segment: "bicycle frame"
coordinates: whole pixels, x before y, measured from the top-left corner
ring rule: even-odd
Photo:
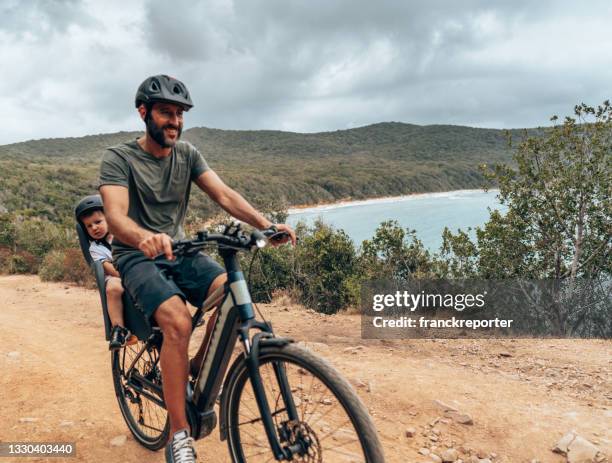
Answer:
[[[277,460],[290,459],[292,454],[302,451],[299,445],[287,448],[282,447],[277,434],[259,370],[259,351],[261,346],[270,345],[282,345],[292,342],[290,339],[274,337],[271,325],[256,320],[248,286],[240,267],[236,249],[219,245],[219,252],[224,261],[227,274],[227,282],[207,298],[192,318],[192,329],[198,326],[205,312],[213,308],[221,297],[224,297],[218,307],[218,316],[209,337],[204,356],[196,379],[194,388],[187,397],[187,412],[193,438],[199,439],[209,435],[214,429],[217,423],[214,406],[226,374],[233,350],[239,338],[243,346],[251,383],[264,428],[272,451]],[[133,360],[126,372],[131,387],[157,404],[165,408],[163,400],[163,390],[156,384],[139,374],[133,372],[134,366],[146,351],[154,345],[160,346],[162,338],[159,328],[154,328],[153,333]],[[290,422],[299,419],[283,364],[273,364],[274,371]],[[221,438],[225,438],[226,428],[225,423],[221,423]],[[254,329],[260,331],[251,337],[250,332]]]
[[[282,338],[275,338],[270,325],[256,320],[248,287],[237,258],[237,251],[232,248],[220,246],[219,252],[224,261],[227,274],[227,281],[223,289],[225,294],[218,308],[218,316],[210,335],[203,360],[199,370],[192,397],[188,397],[188,411],[191,415],[192,435],[196,440],[211,433],[217,423],[213,408],[223,382],[234,347],[239,337],[243,345],[251,383],[257,404],[271,449],[277,460],[287,459],[300,449],[283,449],[279,441],[259,371],[259,362],[258,357],[260,345],[287,344],[290,340]],[[274,364],[274,370],[290,421],[298,420],[298,416],[284,368],[281,364]],[[193,327],[198,324],[205,311],[211,308],[221,295],[221,291],[215,291],[203,304],[193,318]],[[260,330],[251,338],[249,332],[253,329]]]

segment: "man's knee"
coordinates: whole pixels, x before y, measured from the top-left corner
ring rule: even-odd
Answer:
[[[192,323],[191,316],[185,304],[181,298],[177,296],[173,296],[161,304],[155,312],[154,316],[164,335],[164,342],[179,343],[188,343],[192,329]]]
[[[227,280],[227,273],[222,273],[215,278],[211,284],[208,290],[208,296],[209,296],[218,288],[224,284]]]
[[[106,285],[106,292],[107,296],[120,296],[122,295],[124,290],[123,287],[119,278],[113,278],[109,279]]]

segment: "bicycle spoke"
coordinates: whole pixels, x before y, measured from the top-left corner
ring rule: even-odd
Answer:
[[[305,401],[303,395],[303,386],[302,375],[298,374],[299,380],[299,386],[301,386],[297,389],[300,391],[299,399],[300,397],[300,405],[301,415],[300,419],[303,420],[305,413]]]
[[[150,426],[145,423],[144,422],[141,426],[158,432],[162,432],[164,430]]]
[[[321,419],[330,414],[335,408],[337,404],[333,406],[313,422],[309,422],[310,425],[313,426],[317,423],[321,421]],[[311,417],[315,415],[311,414]]]
[[[163,436],[167,429],[168,424],[167,417],[167,411],[154,400],[153,396],[157,397],[156,393],[150,392],[151,398],[147,397],[149,393],[136,392],[142,387],[144,391],[151,391],[152,384],[161,388],[159,380],[158,352],[155,347],[147,348],[144,342],[140,341],[134,345],[126,346],[116,354],[113,372],[116,378],[119,395],[119,402],[125,413],[125,418],[129,428],[142,444],[156,450],[165,440]],[[126,368],[131,368],[129,372],[129,380],[126,374]],[[161,395],[158,400],[162,400]]]
[[[271,377],[270,370],[274,368],[272,367],[268,364],[269,365],[265,365],[266,377],[267,375],[268,381],[265,381],[262,374],[262,383],[266,384],[267,382],[268,386],[269,396],[268,403],[270,403],[270,399],[273,403],[277,403],[277,398],[273,385]],[[273,372],[272,371],[272,376],[274,376]]]
[[[249,458],[261,455],[269,454],[270,450],[266,450],[266,451],[256,453],[244,456],[246,457],[244,458]],[[272,458],[274,458],[273,456]]]
[[[261,444],[244,443],[243,445],[253,447],[263,448],[267,448],[267,447]],[[251,434],[245,432],[246,435],[252,438],[253,438],[254,441],[257,441],[257,438]]]
[[[315,377],[314,375],[311,375],[311,381],[308,393],[306,396],[310,401],[310,399],[313,386]],[[308,408],[308,405],[306,405],[305,408],[304,413],[301,418],[302,421],[304,421],[306,416],[306,412]],[[298,367],[298,374],[301,375],[303,374],[301,372],[300,374],[300,369]]]
[[[251,424],[253,423],[262,421],[261,417],[258,417],[246,422],[240,423],[239,422],[238,426],[242,425]],[[271,416],[274,417],[286,411],[286,408],[282,408],[284,409],[277,410],[273,412],[271,412]]]
[[[258,440],[259,439],[252,434],[247,431],[243,428],[242,431],[243,432],[257,443]],[[244,444],[246,445],[250,445],[254,447],[262,447],[264,446],[260,444],[256,445],[250,444]]]
[[[343,447],[347,445],[348,444],[359,444],[359,443],[358,439],[352,439],[354,440],[347,441],[341,444],[333,444],[333,448],[338,449]]]
[[[292,462],[321,461],[322,455],[327,455],[326,461],[339,461],[364,462],[365,458],[358,433],[352,426],[352,420],[334,393],[314,374],[297,364],[286,362],[281,366],[278,361],[271,361],[260,364],[260,373],[276,431],[278,435],[282,447],[289,445],[304,445],[301,456],[295,453]],[[260,438],[265,435],[262,421],[249,378],[246,377],[239,401],[238,422],[237,428],[240,436],[240,444],[244,451],[243,456],[245,463],[253,463],[264,461],[264,455],[269,457],[272,462],[275,458],[267,440]],[[299,417],[297,421],[290,421],[276,373],[275,367],[284,369],[289,389],[294,398]],[[310,380],[304,377],[308,375]]]
[[[319,442],[323,442],[326,439],[343,426],[347,423],[350,423],[350,419],[346,419],[348,420],[344,421],[338,426],[330,431],[322,437],[319,437]]]
[[[254,412],[248,404],[253,403],[255,403],[256,404],[254,396],[254,394],[252,394],[252,398],[249,399],[244,401],[244,405],[251,414],[255,416],[259,416],[259,413]],[[252,403],[251,401],[252,399]]]
[[[322,399],[319,400],[313,401],[317,403],[316,404],[313,409],[310,415],[310,417],[314,416],[314,415],[318,408],[321,404]],[[308,420],[305,415],[302,420],[307,422]],[[311,399],[312,395],[311,397],[310,395],[309,400],[312,401]],[[329,409],[328,412],[326,413],[329,413]]]

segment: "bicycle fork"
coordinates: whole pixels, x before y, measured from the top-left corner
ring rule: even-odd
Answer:
[[[307,451],[301,443],[296,443],[282,448],[277,432],[281,433],[282,429],[276,430],[259,369],[259,356],[260,346],[280,346],[288,344],[291,340],[283,338],[275,338],[271,332],[264,331],[254,335],[250,346],[247,338],[243,338],[246,354],[246,361],[249,373],[249,378],[252,386],[259,411],[269,444],[277,461],[290,460],[296,454],[301,455]],[[285,368],[282,363],[273,363],[274,372],[288,417],[288,422],[298,422],[298,416],[296,407],[287,377]],[[283,440],[287,440],[286,434]]]

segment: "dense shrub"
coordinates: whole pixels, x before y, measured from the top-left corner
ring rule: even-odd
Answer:
[[[2,272],[19,274],[28,273],[38,273],[40,267],[48,254],[44,270],[51,281],[56,279],[55,275],[59,272],[57,262],[60,258],[59,251],[74,245],[76,238],[75,233],[70,229],[44,219],[36,218],[26,218],[9,214],[0,214],[0,264]],[[71,281],[84,281],[83,278],[75,276]]]
[[[296,250],[296,284],[302,295],[302,303],[307,306],[323,313],[331,314],[349,306],[357,304],[359,300],[360,279],[357,270],[357,256],[353,242],[343,230],[335,230],[322,222],[318,221],[301,239],[301,244]]]
[[[8,273],[9,262],[11,261],[13,254],[12,248],[5,246],[0,245],[0,274],[4,273]]]
[[[64,281],[68,281],[91,287],[95,284],[92,271],[84,259],[80,250],[76,248],[70,248],[65,250],[64,262],[65,268],[65,277]]]
[[[80,249],[74,248],[70,248],[62,250],[54,250],[48,253],[43,260],[38,273],[43,281],[62,281],[71,282],[91,287],[95,284],[92,272],[82,255]]]
[[[65,270],[64,261],[65,253],[61,250],[53,250],[45,255],[39,269],[38,273],[42,281],[63,281]]]
[[[46,220],[32,219],[26,219],[15,224],[15,244],[18,249],[24,250],[34,255],[41,261],[46,254],[53,249],[60,249],[74,244],[74,234],[57,224]]]
[[[28,251],[18,251],[10,256],[7,263],[7,271],[11,274],[26,274],[37,273],[40,261],[38,258]]]
[[[13,246],[15,242],[16,230],[13,216],[9,214],[5,213],[0,213],[0,245],[5,246]]]
[[[402,281],[412,278],[431,278],[435,277],[434,261],[422,243],[416,236],[416,231],[401,228],[397,221],[386,221],[381,223],[372,239],[363,241],[359,261],[360,273],[364,279],[389,279]]]
[[[294,274],[295,253],[293,248],[286,246],[275,247],[267,247],[259,251],[248,274],[251,296],[255,302],[269,302],[272,300],[274,291],[294,288],[295,283]],[[247,254],[244,258],[242,263],[244,270],[249,270],[251,262],[252,255]]]

